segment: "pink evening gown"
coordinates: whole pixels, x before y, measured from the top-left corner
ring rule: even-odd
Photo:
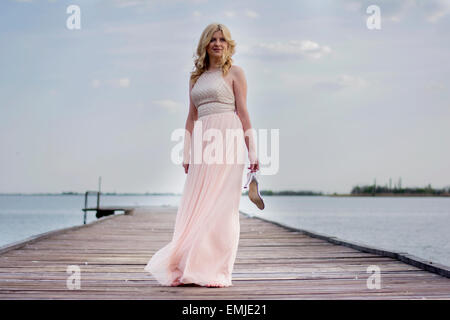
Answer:
[[[226,287],[232,285],[232,272],[237,252],[240,233],[239,210],[242,188],[242,179],[245,163],[240,156],[246,152],[242,123],[236,113],[235,98],[232,88],[225,80],[220,69],[205,72],[200,76],[191,91],[191,98],[198,111],[198,119],[195,123],[190,146],[185,150],[190,150],[190,162],[183,192],[177,212],[172,240],[153,255],[144,269],[152,274],[160,284],[166,286],[191,283],[203,286],[209,285]],[[200,121],[203,133],[210,128],[219,129],[225,142],[226,129],[242,130],[242,137],[234,139],[236,147],[231,148],[229,144],[223,143],[223,163],[208,163],[204,161],[193,163],[197,149],[195,136]],[[210,138],[203,137],[201,152],[205,151]],[[225,163],[227,155],[234,158],[234,163]]]

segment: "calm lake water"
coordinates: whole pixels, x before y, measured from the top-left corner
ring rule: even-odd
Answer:
[[[345,240],[357,242],[394,251],[406,252],[428,260],[450,266],[450,198],[428,197],[376,197],[277,196],[265,197],[266,208],[261,212],[244,195],[241,200],[240,210],[247,213],[297,228],[329,235]],[[25,239],[31,236],[53,230],[83,224],[82,208],[84,204],[84,196],[76,196],[0,196],[0,246]],[[160,205],[179,206],[180,196],[102,196],[101,205]],[[89,211],[87,223],[96,220],[95,213]],[[95,197],[91,196],[90,206],[95,204]]]

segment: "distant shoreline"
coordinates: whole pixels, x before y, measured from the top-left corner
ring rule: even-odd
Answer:
[[[70,193],[66,192],[61,192],[63,193],[0,193],[0,196],[19,195],[30,196],[32,195],[37,196],[35,195],[44,196],[67,196],[78,195],[83,196],[85,195],[84,191],[83,193],[71,192]],[[172,193],[119,193],[101,192],[101,195],[106,196],[110,195],[117,196],[137,196],[156,195],[168,195],[175,196],[180,195],[182,194]]]
[[[439,194],[441,195],[433,194],[424,194],[404,193],[394,194],[386,193],[383,193],[379,194],[331,194],[327,196],[344,197],[450,197],[450,194]]]
[[[260,192],[262,196],[314,196],[337,197],[450,197],[450,193],[436,194],[403,193],[386,193],[364,194],[340,194],[336,193],[328,194],[318,193],[290,191],[285,191],[277,192],[269,191],[269,192],[262,190]],[[71,196],[83,196],[85,193],[78,193],[72,192],[68,193],[64,192],[62,193],[0,193],[0,196]],[[148,195],[157,196],[180,196],[183,194],[171,193],[110,193],[106,192],[101,194],[104,196],[150,196]],[[247,195],[247,191],[242,193],[242,195]]]

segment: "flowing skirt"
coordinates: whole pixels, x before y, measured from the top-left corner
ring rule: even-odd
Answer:
[[[211,285],[232,286],[232,272],[237,252],[240,233],[239,210],[242,188],[242,177],[245,164],[239,156],[245,152],[245,143],[242,124],[236,113],[232,112],[207,114],[196,121],[190,146],[191,155],[189,167],[184,186],[183,192],[177,212],[172,240],[154,254],[148,262],[144,269],[152,274],[161,285],[169,286],[175,282],[197,284],[202,286]],[[207,158],[206,154],[215,155],[222,154],[223,163],[209,161],[194,162],[200,151],[203,155],[203,158]],[[227,128],[234,132],[241,132],[242,136],[235,136],[234,144],[226,140]],[[213,142],[220,135],[224,142],[213,152],[211,147]],[[206,133],[208,128],[210,133],[217,134],[207,142]],[[202,131],[204,136],[199,143],[195,135]],[[234,163],[229,161],[226,159],[234,159]]]

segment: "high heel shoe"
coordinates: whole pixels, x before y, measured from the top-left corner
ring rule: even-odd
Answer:
[[[255,175],[255,173],[250,171],[247,174],[247,181],[244,186],[243,188],[246,189],[251,181],[253,176]]]
[[[243,188],[245,188],[249,187],[248,195],[251,201],[261,210],[265,209],[265,205],[263,200],[260,194],[258,186],[258,182],[256,176],[256,172],[249,171],[247,175],[247,181]]]

